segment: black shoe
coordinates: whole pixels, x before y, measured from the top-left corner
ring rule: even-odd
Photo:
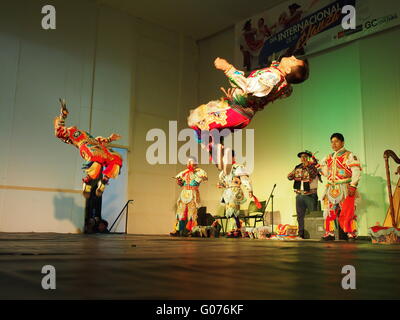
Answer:
[[[355,242],[356,240],[356,238],[354,237],[348,237],[347,241],[350,242]]]
[[[328,236],[322,237],[321,240],[326,241],[333,241],[335,240],[335,236],[329,235]]]

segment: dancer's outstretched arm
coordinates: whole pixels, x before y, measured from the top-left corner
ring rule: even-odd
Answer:
[[[256,74],[250,78],[246,78],[243,71],[238,70],[226,60],[221,58],[217,58],[214,62],[216,68],[223,71],[229,79],[229,80],[233,88],[239,88],[243,93],[248,94],[252,94],[259,97],[267,96],[271,91],[280,81],[280,76],[273,71],[263,70]],[[238,92],[231,92],[231,94],[235,94]],[[229,94],[225,93],[228,97],[229,99]]]
[[[226,60],[219,57],[215,59],[214,64],[217,69],[224,71],[225,74],[228,78],[230,82],[233,87],[237,87],[241,89],[246,92],[247,91],[248,83],[248,79],[244,76],[244,72],[239,70],[238,70]]]
[[[226,188],[227,186],[225,180],[225,176],[226,176],[224,172],[222,171],[219,173],[217,187],[220,188]]]
[[[209,179],[208,178],[207,174],[203,169],[199,168],[197,168],[196,171],[197,175],[195,179],[198,183],[205,182]]]
[[[254,196],[253,195],[253,190],[251,181],[249,176],[247,175],[243,175],[239,177],[241,178],[240,179],[242,184],[248,192],[250,197]]]
[[[65,100],[60,99],[61,106],[60,110],[60,114],[54,120],[54,130],[55,136],[59,138],[65,142],[68,143],[69,133],[68,129],[65,125],[65,121],[69,113],[68,109],[66,107]]]
[[[99,143],[103,143],[107,144],[117,140],[121,138],[121,136],[117,134],[113,133],[107,138],[105,138],[101,136],[99,136],[95,138]]]

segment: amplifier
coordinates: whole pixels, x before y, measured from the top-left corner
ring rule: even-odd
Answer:
[[[305,216],[304,220],[305,234],[305,238],[308,239],[319,239],[324,236],[325,231],[324,228],[324,223],[323,212],[321,211],[313,211],[311,212]]]

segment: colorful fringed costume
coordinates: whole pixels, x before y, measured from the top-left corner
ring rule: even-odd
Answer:
[[[213,129],[221,130],[226,128],[231,130],[244,128],[249,124],[256,112],[261,110],[269,103],[277,99],[289,96],[292,92],[292,88],[285,79],[284,75],[278,67],[279,63],[274,63],[270,67],[254,71],[246,78],[243,71],[236,70],[233,66],[225,72],[233,88],[229,97],[218,100],[211,101],[192,110],[188,119],[188,125],[196,131],[200,142],[201,139],[201,131],[210,131]]]
[[[385,227],[378,225],[368,229],[368,233],[371,238],[373,244],[374,243],[393,244],[395,243],[400,244],[400,230],[399,228],[391,227]]]
[[[238,229],[241,227],[239,218],[240,210],[240,205],[246,202],[242,186],[248,191],[251,198],[253,190],[252,186],[247,169],[243,165],[234,163],[231,170],[229,174],[225,174],[222,170],[219,176],[219,187],[224,188],[223,194],[222,195],[221,204],[225,206],[225,216],[229,218],[234,217],[236,222],[236,226]]]
[[[339,223],[343,231],[347,233],[349,237],[355,237],[357,230],[355,210],[358,201],[360,197],[356,190],[354,196],[349,196],[349,188],[357,189],[361,174],[361,166],[357,157],[351,152],[342,148],[323,159],[317,166],[322,174],[327,178],[327,185],[323,196],[325,225],[326,236],[330,235],[333,236],[335,228],[335,220],[339,215]]]
[[[101,196],[110,178],[115,178],[119,175],[122,164],[122,157],[106,145],[120,138],[120,135],[112,134],[109,138],[99,137],[101,136],[95,138],[85,131],[79,130],[76,126],[68,127],[65,126],[65,119],[67,118],[68,112],[65,106],[65,102],[62,102],[62,106],[60,114],[54,121],[54,128],[56,137],[60,139],[67,144],[71,144],[78,148],[81,156],[86,162],[83,168],[84,168],[87,175],[83,180],[83,195],[87,198],[90,194],[91,189],[90,182],[99,178],[102,173],[102,178],[98,183],[96,191],[96,196]]]
[[[183,188],[177,201],[176,222],[175,232],[174,235],[179,233],[181,235],[188,231],[189,233],[197,224],[197,211],[200,206],[200,198],[199,187],[201,183],[207,181],[207,173],[203,170],[189,163],[187,169],[177,174],[175,178],[179,186]]]

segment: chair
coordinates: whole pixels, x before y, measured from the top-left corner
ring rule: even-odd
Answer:
[[[216,220],[220,220],[221,225],[222,229],[222,233],[225,234],[227,230],[229,219],[233,218],[233,216],[228,218],[227,216],[226,218],[226,210],[224,207],[223,212],[221,215],[213,215],[213,218]],[[242,210],[240,210],[239,219],[243,219],[244,215],[243,214],[244,211]],[[224,228],[223,220],[226,220],[225,225],[225,227]]]
[[[249,204],[248,211],[248,215],[246,216],[241,217],[245,222],[246,226],[250,226],[249,220],[254,218],[254,224],[253,226],[255,229],[257,222],[262,222],[264,227],[265,225],[264,217],[265,215],[266,205],[266,201],[260,201],[261,207],[262,208],[258,209],[254,201],[251,201]]]
[[[228,224],[228,219],[230,218],[226,217],[226,212],[224,208],[223,213],[224,214],[218,215],[213,215],[213,218],[216,220],[220,220],[221,225],[222,229],[222,234],[224,234],[226,233],[226,229]],[[226,220],[225,226],[224,228],[223,220]]]

